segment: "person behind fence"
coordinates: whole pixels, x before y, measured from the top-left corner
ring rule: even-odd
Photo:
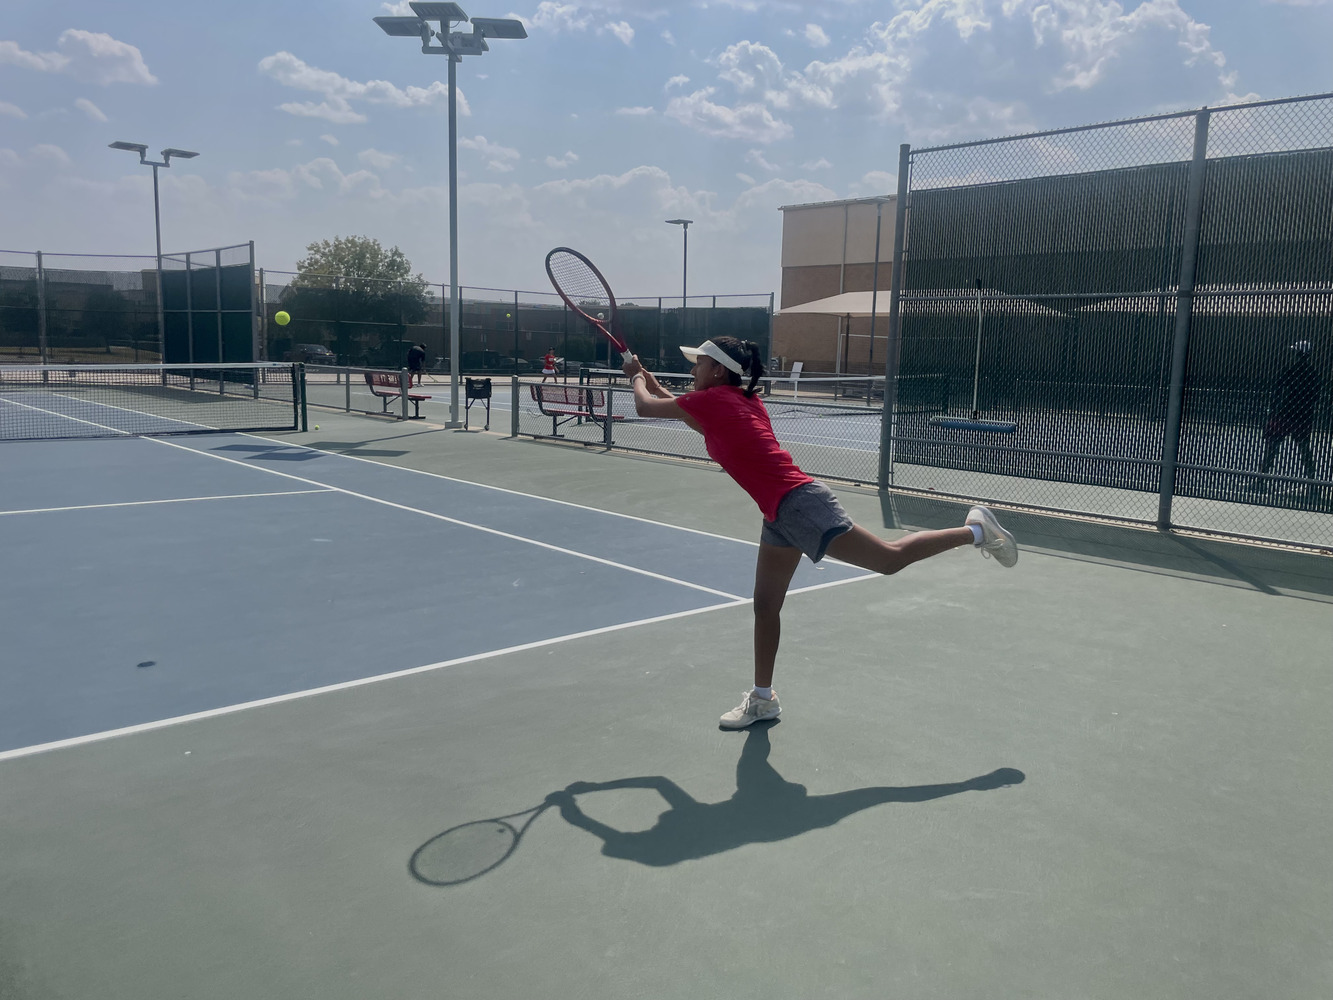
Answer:
[[[778,716],[780,709],[772,681],[780,634],[780,614],[790,582],[804,553],[815,563],[827,555],[873,572],[892,574],[912,564],[962,546],[975,546],[1002,566],[1012,567],[1019,557],[1016,541],[985,506],[972,507],[960,527],[916,532],[888,541],[855,524],[829,488],[801,471],[776,439],[766,408],[754,390],[765,372],[757,345],[727,336],[680,350],[693,363],[691,391],[675,397],[634,357],[622,366],[633,385],[636,411],[640,416],[679,420],[703,435],[706,453],[755,501],[763,517],[759,541],[753,601],[754,685],[736,708],[720,717],[721,728],[738,729]],[[743,387],[743,375],[749,373],[748,387]]]
[[[558,381],[557,368],[556,369],[557,361],[553,348],[548,348],[543,358],[542,376],[541,380],[544,384],[549,377],[552,381]]]
[[[425,345],[421,343],[416,343],[410,348],[407,354],[407,366],[409,373],[410,384],[414,383],[419,384],[422,380],[427,353]]]
[[[1321,380],[1312,360],[1312,346],[1309,340],[1300,340],[1290,346],[1294,359],[1282,373],[1274,385],[1263,433],[1265,447],[1259,475],[1253,482],[1251,488],[1256,493],[1268,493],[1271,481],[1268,477],[1275,463],[1283,441],[1289,437],[1297,449],[1306,477],[1313,481],[1317,476],[1310,442],[1315,406],[1320,394]],[[1309,490],[1316,489],[1312,483]]]

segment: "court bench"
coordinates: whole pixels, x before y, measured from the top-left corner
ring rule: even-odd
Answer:
[[[402,372],[365,372],[364,377],[371,392],[382,400],[383,411],[386,415],[390,400],[401,400],[403,393]],[[409,377],[407,397],[413,403],[414,409],[413,418],[420,419],[419,407],[420,401],[432,399],[431,395],[411,391]]]
[[[585,386],[540,383],[529,385],[531,395],[541,413],[552,418],[552,436],[559,436],[558,427],[574,419],[586,419],[598,423],[624,419],[623,415],[610,413],[610,398],[606,391]]]

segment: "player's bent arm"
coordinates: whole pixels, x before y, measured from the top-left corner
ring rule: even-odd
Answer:
[[[651,418],[680,420],[702,434],[702,429],[695,419],[681,408],[676,398],[668,394],[667,398],[657,398],[650,394],[643,380],[634,378],[635,409],[638,416]]]

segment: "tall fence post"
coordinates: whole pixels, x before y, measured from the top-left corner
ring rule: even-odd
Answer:
[[[40,363],[44,365],[49,364],[46,295],[46,284],[42,251],[37,251],[36,256],[36,261],[38,340]],[[47,376],[43,372],[43,380]]]
[[[893,479],[893,443],[896,430],[896,402],[901,333],[901,295],[903,280],[909,180],[911,161],[911,146],[903,143],[900,147],[890,288],[887,323],[885,377],[877,485],[880,490],[886,490]]]
[[[1198,248],[1201,228],[1210,112],[1205,108],[1197,114],[1192,161],[1187,182],[1185,228],[1182,244],[1177,296],[1169,395],[1163,442],[1157,527],[1162,531],[1170,528],[1180,444],[1185,384]]]

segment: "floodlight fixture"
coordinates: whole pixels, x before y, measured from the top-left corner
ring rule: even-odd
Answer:
[[[475,33],[463,33],[455,32],[449,34],[446,39],[441,39],[445,44],[440,50],[432,50],[457,56],[480,55],[490,49],[483,36]]]
[[[488,51],[487,37],[510,39],[527,38],[526,27],[516,19],[477,18],[470,33],[451,31],[454,22],[466,22],[470,19],[458,4],[450,2],[417,2],[408,5],[416,17],[380,16],[372,18],[386,34],[404,37],[420,37],[422,54],[442,54],[448,56],[449,216],[450,278],[450,310],[449,351],[451,367],[450,378],[450,417],[446,427],[461,427],[459,400],[461,352],[460,345],[461,307],[458,271],[457,126],[457,98],[456,67],[463,57],[480,55]],[[432,37],[438,39],[439,45],[430,45]],[[439,22],[438,30],[426,22]]]
[[[161,162],[151,161],[146,156],[148,145],[122,141],[116,141],[109,144],[109,148],[137,153],[141,164],[151,166],[153,171],[153,200],[156,244],[157,302],[159,337],[159,350],[161,357],[165,361],[165,324],[163,304],[162,273],[162,253],[158,172],[158,167],[169,167],[172,157],[183,159],[193,158],[199,155],[198,152],[171,147],[164,148],[161,152],[163,158]]]
[[[421,37],[422,29],[427,27],[419,17],[394,16],[378,16],[373,19],[387,35],[402,37]]]
[[[682,329],[685,322],[687,306],[688,244],[688,226],[694,221],[681,218],[665,220],[667,224],[682,226],[683,244],[682,289]]]
[[[527,37],[526,29],[522,22],[516,19],[476,18],[472,18],[471,22],[474,32],[485,37],[501,39],[521,39]]]
[[[467,21],[468,17],[458,4],[451,2],[411,2],[409,6],[418,18],[425,20],[436,20],[448,22],[457,21]]]

